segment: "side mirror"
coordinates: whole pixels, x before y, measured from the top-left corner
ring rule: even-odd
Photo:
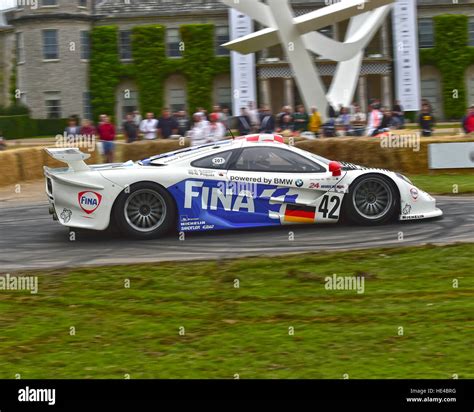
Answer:
[[[342,167],[340,163],[336,161],[331,161],[329,164],[329,172],[331,172],[334,177],[342,176],[341,175],[341,173]]]

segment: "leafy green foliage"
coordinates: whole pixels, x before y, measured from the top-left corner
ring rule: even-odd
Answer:
[[[67,124],[67,119],[32,119],[27,115],[16,115],[2,116],[0,113],[0,129],[4,138],[9,139],[14,139],[35,137],[42,136],[54,136],[58,134],[62,134]]]
[[[211,110],[212,102],[213,81],[216,75],[230,71],[230,61],[228,57],[215,57],[214,26],[206,24],[181,25],[181,36],[185,46],[183,54],[183,70],[186,76],[188,83],[188,105],[191,111],[199,107],[203,107],[209,111]]]
[[[121,64],[118,53],[118,28],[114,26],[101,26],[94,27],[91,34],[90,82],[91,100],[94,118],[97,119],[100,114],[114,114],[116,88],[119,83],[120,66]]]
[[[465,72],[468,66],[474,63],[474,47],[468,47],[468,17],[464,15],[452,14],[440,15],[434,17],[435,39],[435,47],[432,49],[425,49],[420,51],[420,60],[422,65],[434,65],[439,69],[442,77],[442,90],[445,116],[449,119],[459,119],[464,115],[467,104],[467,97],[465,83]]]
[[[143,112],[150,112],[159,113],[163,107],[164,95],[164,83],[169,71],[169,67],[168,60],[166,56],[165,37],[165,30],[164,26],[158,25],[150,25],[148,26],[138,26],[133,29],[132,42],[132,48],[134,63],[135,77],[139,91],[140,107]]]
[[[92,53],[90,69],[90,79],[92,94],[92,102],[95,117],[102,113],[114,113],[116,87],[122,79],[127,78],[137,81],[139,101],[141,111],[159,113],[164,105],[164,85],[167,78],[173,74],[181,74],[186,77],[187,85],[188,106],[190,110],[194,110],[198,107],[203,107],[210,110],[212,105],[212,94],[214,78],[219,74],[230,72],[230,57],[215,57],[214,32],[214,26],[210,24],[181,25],[181,35],[184,48],[181,58],[168,58],[166,50],[166,28],[161,25],[147,25],[134,27],[132,31],[132,44],[133,62],[124,64],[120,62],[117,43],[118,31],[117,27],[96,27],[92,33]]]

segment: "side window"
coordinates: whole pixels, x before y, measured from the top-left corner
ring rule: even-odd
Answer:
[[[233,151],[227,151],[213,154],[197,160],[196,160],[190,164],[194,167],[210,169],[214,169],[225,170],[228,168],[228,164],[232,155]]]
[[[289,150],[264,146],[260,147],[245,148],[237,160],[233,169],[244,171],[269,172],[292,173],[318,173],[326,171],[321,166],[302,156]]]

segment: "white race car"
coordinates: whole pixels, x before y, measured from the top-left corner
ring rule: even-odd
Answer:
[[[152,157],[142,161],[90,166],[83,162],[90,156],[75,149],[46,149],[52,157],[67,164],[69,168],[53,169],[45,167],[46,187],[51,206],[50,212],[63,226],[103,231],[110,226],[117,227],[125,235],[140,238],[154,238],[162,235],[174,228],[182,232],[254,227],[303,223],[336,223],[342,218],[356,223],[369,225],[382,224],[396,219],[409,220],[433,218],[442,215],[433,197],[417,188],[403,175],[386,170],[367,168],[348,163],[333,161],[285,144],[279,135],[251,135],[240,138],[180,150]]]

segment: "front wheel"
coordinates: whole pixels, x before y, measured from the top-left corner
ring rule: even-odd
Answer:
[[[176,222],[176,209],[173,199],[169,193],[160,186],[152,183],[139,183],[130,187],[130,191],[121,193],[117,201],[114,210],[114,214],[115,220],[121,232],[126,235],[141,239],[149,239],[162,236],[172,229]]]
[[[398,193],[392,181],[384,176],[378,175],[369,175],[358,179],[352,184],[347,198],[345,202],[345,216],[354,223],[368,225],[373,225],[386,223],[392,220],[396,215],[399,202],[399,198]]]

